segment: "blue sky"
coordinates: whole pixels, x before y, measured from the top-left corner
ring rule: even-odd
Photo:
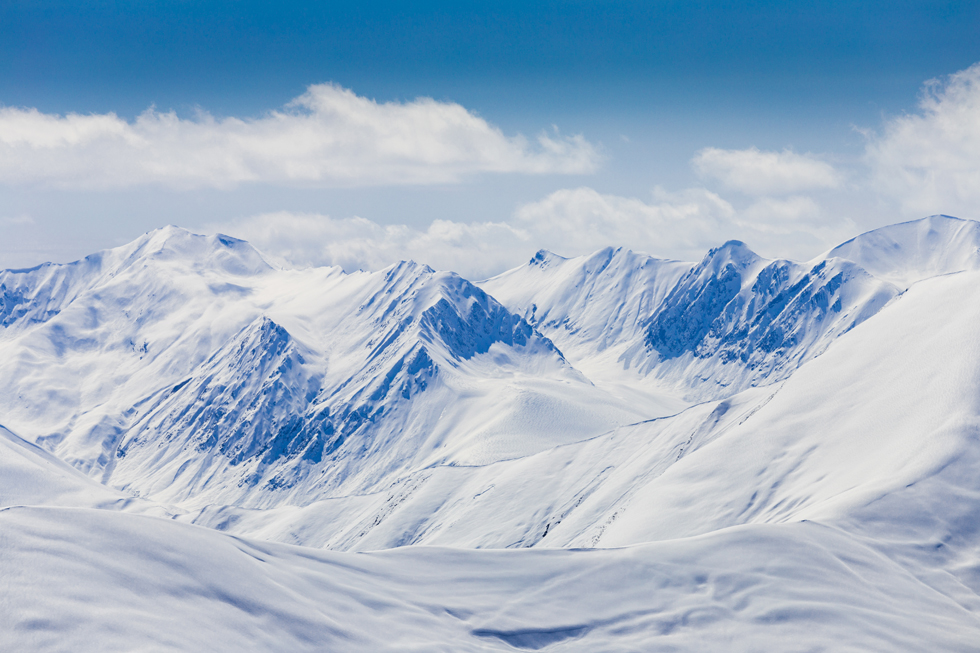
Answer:
[[[850,232],[926,212],[969,212],[977,198],[969,193],[974,162],[961,162],[953,174],[960,184],[932,185],[913,199],[900,196],[913,162],[886,175],[886,156],[915,156],[907,148],[941,121],[920,103],[926,80],[938,79],[942,115],[960,115],[971,139],[973,77],[947,78],[979,61],[980,2],[537,2],[354,3],[172,2],[13,2],[0,7],[0,103],[9,110],[0,127],[9,173],[0,172],[0,267],[72,258],[131,239],[143,231],[171,222],[194,229],[237,231],[275,254],[298,262],[373,267],[407,254],[446,267],[479,260],[467,274],[488,273],[520,260],[540,246],[575,255],[600,237],[661,255],[691,258],[714,237],[740,237],[765,254],[806,258]],[[270,113],[313,115],[316,130],[348,129],[363,105],[343,120],[332,113],[343,95],[307,92],[308,87],[327,83],[383,108],[412,107],[416,97],[432,98],[437,106],[376,115],[419,139],[416,113],[459,105],[470,118],[451,138],[471,148],[434,167],[432,154],[392,169],[391,148],[355,161],[356,175],[322,171],[299,180],[281,167],[252,165],[248,174],[228,177],[209,168],[207,184],[169,171],[125,177],[137,165],[157,170],[159,157],[194,161],[215,137],[200,125],[238,119],[267,132]],[[116,115],[108,134],[135,125],[130,141],[153,139],[136,124],[147,108],[182,121],[167,138],[183,147],[160,155],[156,141],[129,151],[71,141],[60,156],[45,139],[50,129],[76,134],[77,124],[22,121],[28,109],[43,117]],[[818,179],[748,192],[733,181],[732,165],[749,171],[797,169]],[[473,224],[506,225],[437,238],[430,230],[433,219],[446,229]],[[347,159],[323,152],[302,165],[345,167]],[[291,242],[287,232],[320,233],[321,245]],[[442,126],[425,136],[439,153]],[[350,249],[364,255],[343,255],[343,233],[353,240]],[[225,123],[223,143],[242,137]],[[348,146],[362,153],[375,145],[363,140]],[[391,227],[407,227],[416,235],[392,234]],[[304,105],[285,107],[299,97],[315,98]],[[255,147],[280,148],[275,138]],[[951,146],[964,138],[945,132]]]

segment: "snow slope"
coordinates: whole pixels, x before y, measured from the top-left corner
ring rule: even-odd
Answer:
[[[415,544],[492,548],[620,546],[703,534],[745,524],[783,524],[809,520],[869,537],[897,558],[923,555],[914,566],[938,567],[969,593],[980,592],[980,405],[976,392],[980,362],[980,273],[969,272],[923,281],[873,318],[841,337],[825,354],[804,365],[785,382],[692,407],[675,416],[627,426],[587,441],[565,445],[522,458],[477,467],[441,466],[418,471],[378,493],[335,498],[305,506],[254,512],[216,505],[182,517],[204,525],[258,537],[344,550],[368,550]]]
[[[0,432],[0,633],[14,650],[582,650],[973,651],[980,635],[980,270],[973,270],[971,223],[932,218],[867,234],[809,264],[761,260],[740,243],[727,243],[696,264],[657,261],[613,249],[579,261],[540,254],[534,267],[491,280],[532,312],[526,322],[457,276],[406,263],[376,274],[273,270],[245,246],[168,230],[89,262],[2,274],[6,327],[0,340],[0,421],[70,459],[82,474],[4,429]],[[133,496],[138,492],[177,504],[172,510]],[[223,247],[242,248],[245,263],[222,257]],[[577,368],[608,373],[593,386]],[[681,376],[694,370],[704,377],[686,387]],[[695,393],[718,395],[691,406]]]
[[[368,554],[337,553],[245,540],[160,519],[96,510],[14,507],[0,512],[0,583],[3,587],[0,629],[10,650],[146,651],[508,651],[531,650],[578,651],[718,650],[733,651],[974,651],[980,627],[976,614],[939,594],[860,541],[837,530],[813,523],[742,527],[699,537],[621,549],[485,551],[415,547]]]
[[[109,510],[118,510],[169,517],[174,515],[162,507],[105,486],[92,480],[43,449],[24,440],[0,425],[0,510],[18,506],[45,506],[93,508]]]
[[[248,244],[222,236],[198,237],[175,227],[151,232],[132,244],[72,264],[0,273],[6,327],[0,336],[0,413],[8,425],[104,483],[165,502],[198,505],[225,503],[257,507],[309,502],[328,495],[368,491],[389,484],[392,476],[433,464],[472,464],[522,456],[649,416],[595,387],[567,363],[554,345],[479,289],[457,276],[409,262],[375,273],[344,274],[340,269],[274,270]]]
[[[865,233],[838,246],[828,252],[827,257],[841,257],[855,262],[874,276],[904,288],[926,278],[967,270],[980,269],[980,223],[942,215],[935,216],[890,226]]]

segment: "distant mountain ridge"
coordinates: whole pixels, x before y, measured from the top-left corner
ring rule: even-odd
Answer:
[[[980,267],[980,224],[939,215],[866,233],[807,263],[761,259],[743,243],[734,240],[710,251],[697,265],[658,259],[620,249],[606,249],[589,256],[569,260],[541,250],[528,264],[478,284],[553,340],[574,364],[588,371],[601,368],[601,376],[635,382],[637,375],[663,389],[696,400],[722,397],[742,389],[784,379],[803,363],[822,353],[835,338],[872,316],[909,286],[905,281]]]
[[[197,236],[171,226],[147,235],[132,244],[71,264],[0,273],[4,304],[0,368],[5,420],[104,483],[167,501],[215,502],[259,506],[308,501],[337,492],[363,491],[390,482],[389,476],[432,463],[490,461],[596,433],[646,416],[603,394],[569,366],[551,342],[467,280],[407,261],[378,272],[347,275],[337,269],[280,271],[267,264],[249,244],[223,236]],[[562,408],[554,422],[540,424],[541,443],[499,405],[510,400],[519,412],[523,402],[549,402]],[[568,399],[548,390],[549,383],[577,388]],[[494,415],[471,426],[466,408],[474,415]],[[456,423],[441,418],[457,410],[462,417]],[[511,381],[515,372],[530,380]]]
[[[0,272],[0,566],[5,590],[0,632],[16,648],[227,650],[541,650],[721,650],[974,651],[980,634],[980,270],[976,223],[937,217],[867,233],[808,263],[761,259],[741,242],[726,242],[695,263],[667,261],[613,248],[573,260],[540,251],[527,265],[480,284],[408,261],[375,273],[276,269],[244,241],[166,228],[73,264]]]
[[[867,233],[808,263],[763,259],[736,240],[711,250],[696,264],[656,259],[620,249],[606,249],[572,260],[541,251],[525,266],[475,285],[455,275],[405,261],[377,273],[345,274],[338,269],[277,270],[246,242],[224,236],[196,236],[175,227],[157,230],[128,245],[72,263],[1,272],[0,393],[5,421],[108,485],[196,510],[211,504],[263,508],[381,490],[433,465],[487,464],[586,439],[632,423],[679,412],[695,401],[723,399],[747,388],[780,382],[904,292],[902,287],[871,275],[849,255],[888,277],[889,251],[910,252],[927,275],[977,266],[976,223],[937,217]]]
[[[825,256],[851,260],[877,278],[890,282],[904,289],[921,280],[941,275],[980,268],[980,223],[944,215],[935,215],[922,219],[893,225],[864,233],[830,250]]]

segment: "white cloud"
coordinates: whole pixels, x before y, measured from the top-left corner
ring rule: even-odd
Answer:
[[[294,266],[341,265],[345,270],[378,269],[400,260],[411,259],[442,269],[453,270],[471,279],[482,279],[523,263],[538,249],[545,248],[565,256],[589,254],[604,246],[623,246],[639,252],[684,260],[699,260],[708,249],[732,238],[744,240],[760,254],[808,259],[853,234],[854,223],[826,218],[811,197],[761,198],[741,213],[725,200],[708,190],[695,188],[672,194],[656,188],[651,201],[605,194],[585,187],[556,191],[538,201],[521,206],[508,221],[467,223],[439,220],[422,229],[403,224],[383,225],[360,217],[339,219],[317,214],[271,213],[207,227],[248,240],[262,251]]]
[[[734,211],[728,203],[709,191],[694,189],[673,195],[657,190],[654,202],[599,193],[589,187],[556,191],[539,201],[521,206],[509,221],[466,223],[436,219],[424,230],[401,224],[384,226],[361,217],[338,219],[316,214],[275,213],[259,215],[229,223],[208,225],[210,231],[221,231],[247,240],[264,252],[293,265],[340,265],[346,270],[381,268],[399,260],[412,259],[439,269],[453,270],[472,279],[485,278],[525,262],[541,247],[566,256],[588,254],[604,246],[626,246],[634,250],[672,257],[699,259],[708,247],[721,243],[720,234],[735,235]]]
[[[531,235],[531,240],[560,254],[573,255],[589,253],[603,246],[622,246],[653,255],[686,260],[699,260],[708,249],[731,239],[742,240],[763,256],[808,259],[854,235],[855,224],[849,220],[829,215],[811,197],[760,198],[744,209],[739,209],[720,196],[703,188],[690,188],[677,193],[670,193],[658,188],[653,191],[653,202],[599,193],[589,187],[555,192],[541,200],[521,207],[512,221]]]
[[[804,155],[785,150],[781,152],[761,151],[754,147],[741,150],[728,150],[709,147],[697,152],[692,162],[699,174],[716,179],[726,188],[751,195],[780,195],[796,193],[803,191],[839,188],[842,182],[841,174],[832,166],[809,155]]]
[[[949,213],[963,217],[980,217],[980,62],[943,80],[933,80],[925,84],[918,113],[896,117],[886,122],[880,136],[872,136],[867,148],[865,160],[870,167],[874,188],[887,199],[896,198],[907,216],[919,216],[938,213]]]
[[[437,269],[452,270],[473,279],[487,277],[516,265],[529,256],[531,235],[507,223],[461,223],[436,219],[425,230],[402,224],[382,225],[361,217],[337,219],[318,214],[278,212],[258,215],[230,223],[209,225],[208,230],[218,231],[248,240],[261,251],[288,264],[302,266],[338,265],[348,271],[360,269],[377,270],[397,261],[410,259],[427,264]]]
[[[332,84],[314,85],[284,108],[257,119],[216,118],[202,111],[193,119],[181,119],[174,113],[149,109],[131,122],[114,115],[53,115],[26,108],[0,107],[0,184],[40,184],[72,188],[115,188],[156,183],[179,188],[213,187],[225,188],[248,182],[309,186],[340,186],[451,183],[477,173],[588,173],[594,171],[600,159],[594,147],[582,137],[542,133],[533,143],[521,135],[510,136],[458,104],[420,98],[410,102],[379,103]]]
[[[0,226],[19,226],[34,225],[34,218],[28,214],[19,214],[21,215],[9,216],[0,216]]]
[[[556,191],[539,201],[524,205],[517,210],[513,223],[534,235],[540,246],[564,255],[576,255],[590,253],[604,246],[625,246],[636,251],[677,258],[701,258],[706,243],[717,244],[720,234],[734,234],[735,211],[730,204],[712,192],[702,189],[691,189],[678,193],[668,193],[659,188],[654,191],[654,201],[649,203],[639,199],[598,193],[589,187]]]
[[[338,219],[316,214],[275,213],[258,215],[230,223],[208,225],[210,231],[221,231],[247,240],[264,252],[293,265],[341,265],[345,270],[378,269],[399,260],[413,259],[440,269],[450,269],[472,279],[485,278],[525,262],[540,247],[568,256],[590,253],[604,246],[626,246],[634,250],[678,258],[699,259],[707,248],[721,242],[719,233],[735,234],[733,207],[713,193],[698,188],[673,195],[657,190],[653,204],[638,199],[601,194],[588,187],[556,191],[539,201],[521,206],[509,221],[466,223],[435,219],[425,230],[402,224],[384,225],[359,217]]]
[[[759,198],[741,212],[742,218],[749,223],[770,225],[775,227],[796,225],[804,221],[818,221],[821,217],[821,211],[819,205],[809,196],[792,196],[787,198],[779,198],[765,197]]]

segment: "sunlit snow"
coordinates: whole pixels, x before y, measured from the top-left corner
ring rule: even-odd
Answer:
[[[760,258],[741,242],[722,243],[697,263],[664,261],[618,248],[570,260],[542,250],[525,265],[479,284],[409,261],[375,273],[278,269],[244,241],[166,228],[76,263],[0,272],[0,625],[9,650],[553,651],[976,651],[980,627],[980,224],[935,216],[865,234],[805,263]]]

